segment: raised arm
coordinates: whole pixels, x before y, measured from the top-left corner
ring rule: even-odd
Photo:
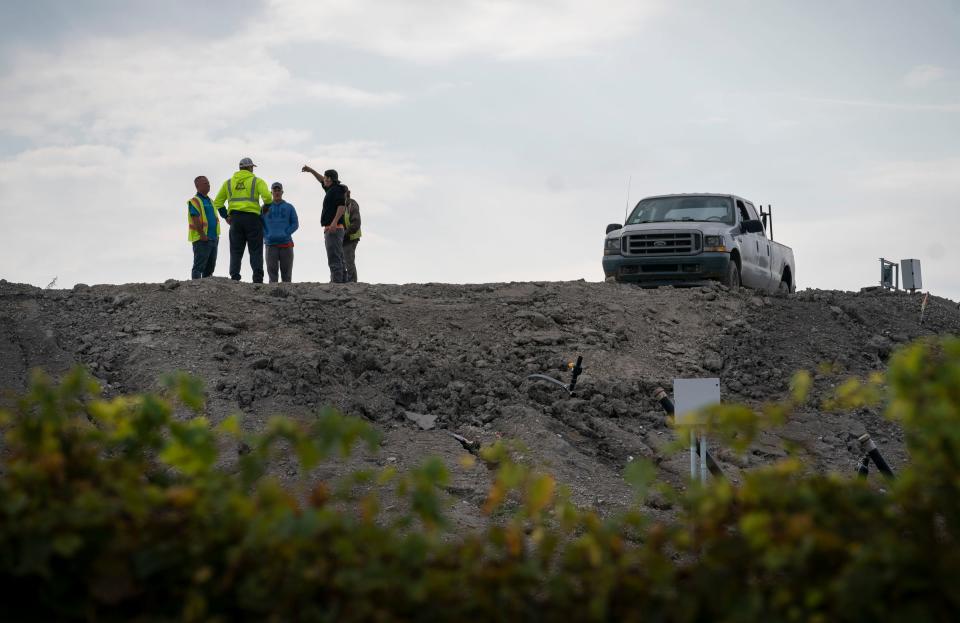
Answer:
[[[322,184],[323,176],[311,167],[308,165],[303,165],[301,171],[311,173],[315,177],[318,182]]]

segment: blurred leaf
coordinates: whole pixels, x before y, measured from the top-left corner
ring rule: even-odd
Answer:
[[[183,404],[198,414],[202,413],[205,403],[204,389],[202,380],[198,377],[192,376],[182,372],[178,372],[164,376],[162,382],[163,386],[169,391]]]
[[[791,398],[793,403],[797,405],[803,404],[806,400],[813,383],[813,379],[809,372],[801,370],[795,373],[790,382]]]
[[[160,451],[160,459],[189,476],[196,476],[210,470],[217,458],[218,453],[214,437],[208,425],[206,418],[198,417],[187,423],[173,422],[170,425],[171,438],[167,445]]]
[[[556,482],[553,477],[543,474],[534,477],[528,486],[526,508],[529,517],[539,515],[552,499],[556,486]]]
[[[217,431],[235,436],[240,436],[241,432],[240,423],[240,418],[237,413],[226,418],[217,426]]]
[[[657,471],[655,465],[650,461],[644,458],[639,458],[627,464],[624,473],[624,478],[629,485],[633,488],[636,498],[641,499],[646,497],[648,489],[654,482],[657,475]]]

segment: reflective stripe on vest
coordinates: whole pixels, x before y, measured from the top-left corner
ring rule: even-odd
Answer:
[[[199,231],[195,229],[194,222],[194,217],[190,214],[189,209],[187,214],[188,222],[188,242],[195,242],[208,235],[209,223],[203,203],[198,197],[194,196],[188,200],[188,205],[194,207],[198,211],[201,228]],[[220,234],[220,226],[219,219],[216,220],[216,231],[218,238]]]
[[[346,208],[343,215],[344,221],[344,227],[349,230],[350,224],[350,217],[349,215],[351,206],[357,202],[349,198],[348,203],[349,204]],[[352,234],[350,234],[347,240],[352,241],[359,240],[362,235],[362,230],[358,230]]]
[[[238,197],[237,201],[249,201],[253,203],[257,203],[256,187],[257,179],[254,175],[251,179],[252,181],[249,197],[244,198]],[[228,202],[234,200],[232,178],[227,183],[227,198]]]

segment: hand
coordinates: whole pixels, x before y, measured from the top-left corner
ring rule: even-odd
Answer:
[[[313,169],[308,165],[303,165],[301,172],[308,172],[312,173],[313,171]]]
[[[228,225],[231,224],[231,217],[227,216],[226,219],[225,219]]]
[[[200,238],[200,241],[205,242],[209,240],[209,239],[206,235],[202,235]]]

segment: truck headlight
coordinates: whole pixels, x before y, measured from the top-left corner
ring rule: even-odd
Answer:
[[[620,255],[620,238],[618,237],[616,238],[609,238],[605,240],[604,251],[604,255]]]
[[[711,252],[725,252],[726,249],[723,243],[723,237],[716,235],[704,236],[704,251]]]

